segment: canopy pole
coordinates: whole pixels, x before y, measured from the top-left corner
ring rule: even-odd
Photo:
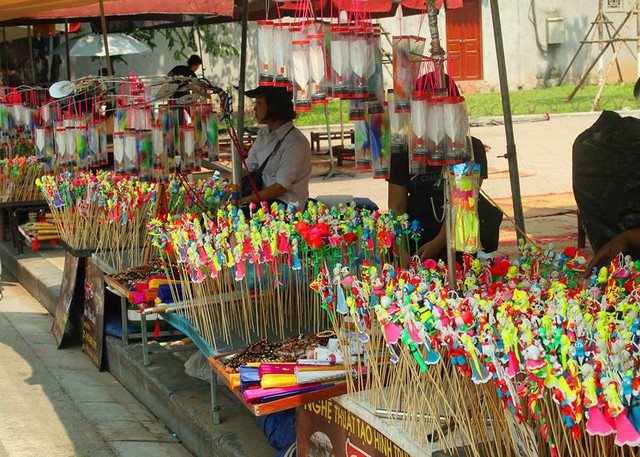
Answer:
[[[245,107],[244,100],[247,57],[246,53],[247,45],[248,25],[249,7],[248,0],[243,0],[242,5],[242,22],[241,43],[240,72],[238,85],[237,132],[240,146],[242,147],[244,135],[244,111]],[[241,154],[245,151],[237,151],[232,147],[232,176],[234,184],[240,184],[242,177],[242,164],[238,154]]]
[[[104,4],[103,0],[100,0],[99,2],[101,25],[104,45],[105,53],[105,57],[107,65],[107,73],[109,77],[112,77],[114,73],[110,56],[109,52],[108,35],[107,26],[104,8]]]
[[[66,61],[66,65],[67,81],[71,81],[70,55],[69,32],[68,19],[65,19],[65,45]]]
[[[32,77],[31,83],[36,83],[37,81],[33,53],[33,45],[32,41],[33,37],[32,26],[28,24],[27,28],[28,34],[28,46],[30,66]]]
[[[201,35],[200,24],[196,21],[194,21],[194,26],[195,26],[198,38],[198,44],[200,56],[202,59],[204,55],[204,51],[202,47]],[[204,61],[201,67],[202,78],[205,78],[205,76]]]
[[[515,221],[517,228],[517,237],[520,242],[525,241],[525,227],[521,195],[516,147],[515,143],[509,90],[506,67],[506,64],[500,16],[499,11],[498,0],[490,0],[496,52],[504,117],[504,123],[506,138],[506,152],[505,156],[508,160],[510,180]]]
[[[2,35],[3,47],[4,57],[3,55],[4,61],[1,63],[8,63],[9,60],[7,52],[7,46],[6,33],[6,29],[3,25],[2,30]]]

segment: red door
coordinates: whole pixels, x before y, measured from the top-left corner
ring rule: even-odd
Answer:
[[[481,0],[464,0],[464,8],[446,10],[446,24],[447,52],[452,59],[450,63],[450,74],[457,80],[482,80],[482,64],[481,17]]]

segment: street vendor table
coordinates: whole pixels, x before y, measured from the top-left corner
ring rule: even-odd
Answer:
[[[214,350],[189,321],[175,312],[176,304],[170,305],[164,304],[156,307],[147,309],[142,312],[143,362],[145,366],[150,365],[148,346],[148,333],[146,329],[146,316],[155,313],[175,328],[181,331],[191,339],[205,357],[209,360],[211,368],[211,396],[212,420],[215,425],[220,424],[220,412],[221,408],[218,399],[218,377],[222,378],[226,387],[235,395],[245,408],[255,416],[260,416],[290,409],[312,402],[326,399],[345,394],[348,390],[346,381],[335,382],[335,385],[319,390],[300,394],[274,401],[256,404],[246,402],[240,388],[232,386],[229,375],[221,362],[224,358],[231,357],[246,343],[240,339],[234,340],[231,345],[221,342]],[[220,299],[231,299],[231,294],[223,294]]]
[[[24,252],[18,227],[19,225],[19,217],[25,213],[40,209],[48,209],[48,206],[45,200],[31,200],[27,201],[16,201],[0,203],[0,210],[7,210],[8,223],[14,247],[17,248],[19,255]]]

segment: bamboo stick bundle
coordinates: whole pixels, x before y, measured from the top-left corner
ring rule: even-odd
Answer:
[[[44,173],[44,168],[43,164],[39,163],[35,157],[21,157],[7,158],[0,160],[0,201],[5,202],[36,200],[42,198],[36,182]]]

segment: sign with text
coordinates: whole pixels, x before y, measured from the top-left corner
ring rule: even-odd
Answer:
[[[79,272],[84,264],[85,259],[76,257],[68,252],[65,255],[65,260],[62,283],[60,289],[60,294],[56,305],[52,332],[57,345],[59,348],[62,344],[71,312],[71,308],[74,301],[74,295],[77,299],[76,288],[79,278]]]
[[[104,303],[105,288],[104,283],[104,274],[93,260],[88,259],[86,267],[84,301],[84,312],[82,332],[82,349],[100,370],[102,367],[102,356],[104,336],[104,312],[105,308]]]
[[[323,400],[297,407],[296,414],[297,444],[297,455],[301,457],[410,457],[408,453],[402,449],[388,437],[353,413],[332,400]]]

